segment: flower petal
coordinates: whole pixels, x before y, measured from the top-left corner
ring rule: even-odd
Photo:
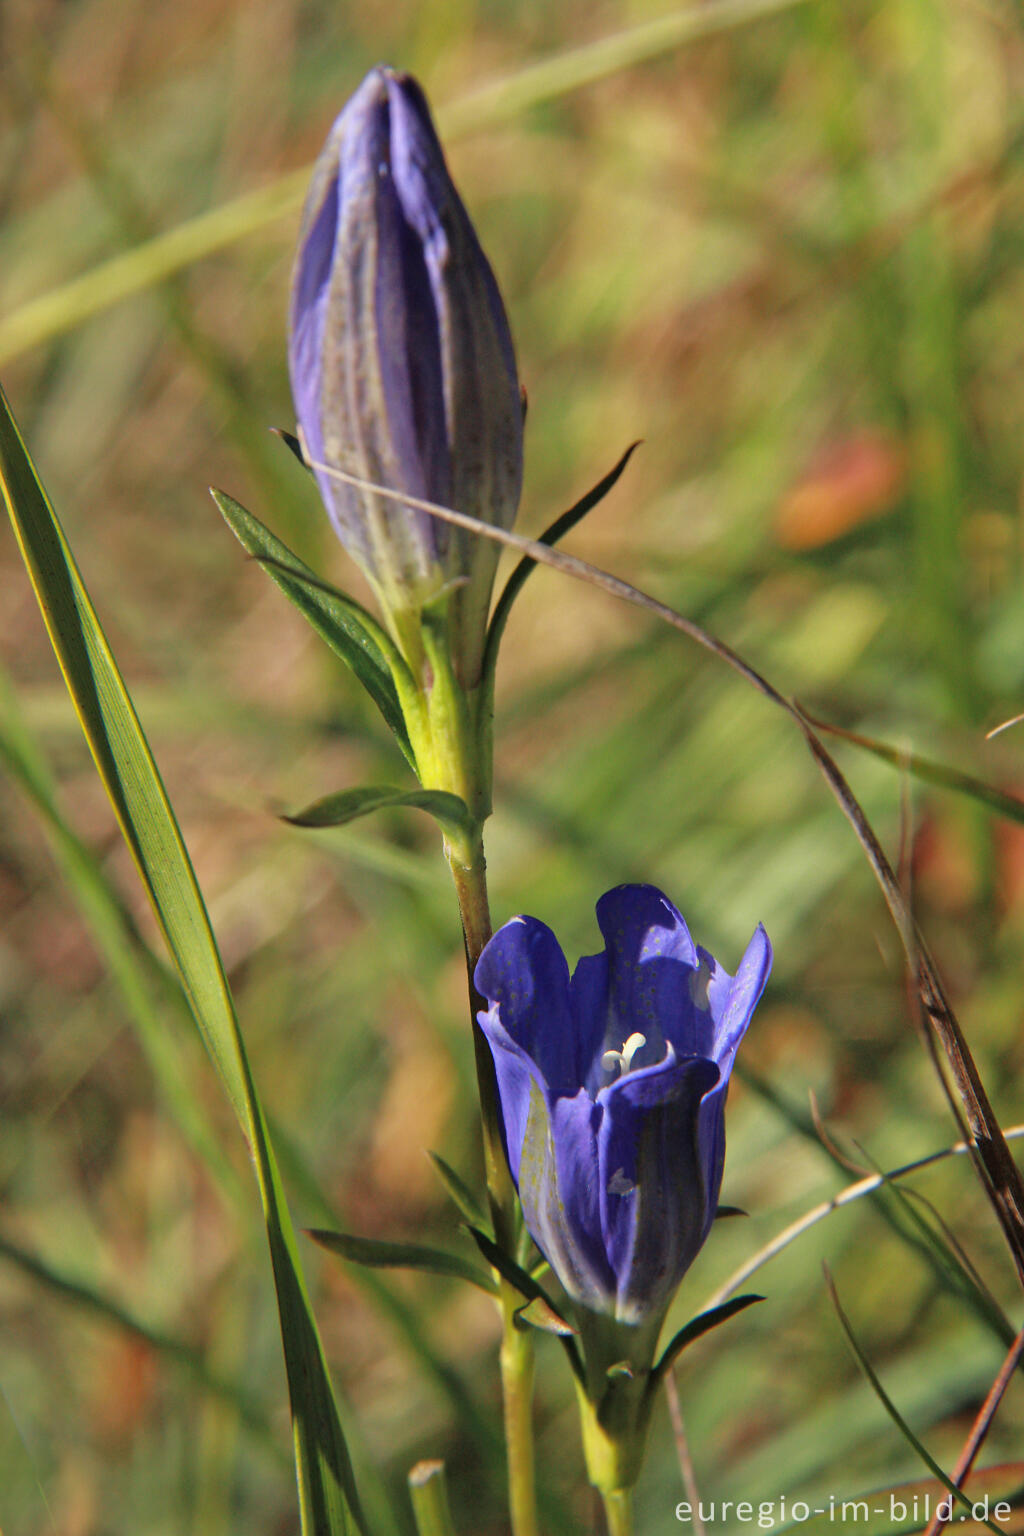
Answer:
[[[736,1054],[767,981],[773,958],[772,947],[763,926],[758,925],[741,961],[735,978],[720,970],[714,975],[707,992],[715,1033],[713,1053],[721,1072],[719,1083],[703,1102],[700,1109],[699,1140],[706,1186],[715,1193],[707,1225],[710,1230],[724,1169],[725,1147],[724,1111],[730,1077]]]
[[[678,1056],[711,1056],[712,1033],[709,1019],[693,1006],[690,983],[699,966],[698,954],[685,922],[675,907],[657,888],[645,885],[625,885],[606,893],[597,904],[598,922],[606,941],[610,972],[608,1009],[603,1049],[618,1049],[633,1031],[644,1034],[647,1044],[633,1059],[641,1067],[663,1059],[666,1042],[671,1041]]]
[[[605,1112],[598,1136],[601,1223],[606,1253],[616,1279],[616,1316],[632,1322],[665,1305],[702,1245],[717,1196],[706,1188],[699,1143],[700,1103],[718,1081],[717,1065],[704,1059],[674,1060],[670,1057],[663,1068],[627,1074],[600,1096]]]
[[[714,1025],[714,1044],[711,1053],[720,1066],[723,1082],[727,1082],[738,1047],[749,1025],[754,1009],[762,994],[771,969],[773,958],[772,947],[763,926],[759,924],[744,954],[734,978],[723,971],[717,971],[708,988],[708,998]]]
[[[575,1095],[581,1080],[576,1071],[577,1053],[569,997],[569,976],[567,963],[553,932],[537,919],[521,916],[506,923],[485,947],[477,964],[474,979],[478,992],[498,1007],[501,1024],[508,1035],[534,1062],[540,1077],[551,1095]]]
[[[494,1063],[507,1156],[513,1180],[518,1186],[520,1175],[520,1163],[532,1093],[535,1087],[544,1093],[544,1083],[530,1055],[503,1029],[499,1006],[496,1002],[488,1012],[478,1012],[477,1019],[490,1047]]]
[[[519,1193],[527,1228],[569,1295],[594,1310],[608,1310],[615,1296],[615,1279],[602,1243],[598,1208],[596,1131],[603,1114],[582,1089],[573,1099],[546,1100],[536,1087],[531,1100],[520,1165]]]

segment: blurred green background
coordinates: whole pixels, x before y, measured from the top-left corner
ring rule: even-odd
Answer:
[[[1023,727],[986,742],[983,732],[1024,707],[1021,491],[1024,466],[1024,9],[1010,0],[814,0],[676,9],[649,1],[432,0],[371,6],[275,0],[155,6],[134,0],[0,2],[0,368],[9,397],[78,556],[181,818],[233,983],[252,1064],[279,1135],[298,1223],[337,1221],[365,1235],[461,1242],[426,1149],[476,1177],[478,1158],[458,919],[433,824],[398,814],[321,836],[282,826],[276,812],[364,781],[407,783],[402,761],[359,691],[223,527],[205,487],[229,490],[329,578],[364,596],[304,476],[267,427],[292,425],[283,324],[302,173],[365,68],[384,59],[418,74],[436,105],[455,174],[505,292],[530,402],[522,531],[535,534],[641,436],[645,447],[568,546],[673,604],[737,647],[782,688],[836,721],[1024,789]],[[238,1130],[164,971],[158,939],[64,692],[12,537],[0,534],[0,851],[0,1529],[73,1535],[296,1531],[286,1398],[270,1275]],[[496,922],[524,909],[552,924],[572,958],[598,948],[593,900],[622,879],[658,882],[730,969],[759,919],[775,941],[776,968],[732,1095],[725,1197],[751,1214],[714,1232],[672,1315],[679,1322],[787,1222],[846,1182],[812,1130],[809,1089],[836,1140],[858,1160],[893,1167],[957,1137],[907,1008],[898,944],[863,856],[791,725],[721,666],[641,615],[545,570],[514,611],[499,673],[496,811],[487,841]],[[679,1389],[704,1498],[844,1495],[921,1472],[852,1361],[823,1287],[822,1259],[890,1392],[940,1461],[952,1464],[1004,1348],[889,1199],[829,1216],[757,1277],[769,1299],[686,1356]],[[461,1531],[504,1531],[495,1357],[498,1323],[487,1298],[435,1279],[355,1273],[306,1245],[320,1319],[377,1529],[409,1532],[403,1476],[419,1456],[445,1457]],[[1021,1116],[1024,832],[844,747],[841,761],[907,881],[1000,1115]],[[570,1385],[556,1344],[541,1339],[537,1421],[548,1530],[590,1530]],[[1010,1264],[965,1158],[918,1179],[1011,1316],[1020,1315]],[[639,1492],[639,1530],[668,1533],[683,1489],[664,1413]],[[1024,1392],[1012,1385],[984,1459],[1020,1453]],[[110,922],[112,892],[132,913],[139,942],[125,945]]]

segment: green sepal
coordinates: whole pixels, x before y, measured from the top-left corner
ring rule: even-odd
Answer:
[[[227,494],[211,487],[211,494],[226,522],[247,552],[262,564],[276,584],[340,658],[345,661],[375,703],[413,769],[417,766],[394,678],[396,668],[406,667],[396,647],[368,612],[355,601],[319,579],[261,521]]]
[[[503,1253],[493,1241],[477,1228],[469,1227],[470,1233],[484,1257],[502,1277],[520,1293],[528,1303],[538,1301],[546,1305],[552,1315],[562,1323],[566,1334],[574,1334],[578,1331],[562,1317],[541,1286],[529,1274],[507,1255]]]
[[[493,1296],[497,1287],[492,1277],[475,1263],[460,1255],[418,1244],[372,1240],[343,1232],[307,1228],[307,1235],[324,1249],[351,1262],[373,1268],[407,1268],[442,1276],[462,1279]]]
[[[577,1343],[578,1329],[565,1319],[539,1284],[520,1266],[500,1250],[496,1243],[479,1229],[471,1226],[468,1230],[485,1258],[505,1281],[524,1297],[526,1305],[515,1312],[517,1325],[521,1320],[528,1325],[541,1326],[533,1318],[545,1317],[544,1331],[555,1333],[563,1347],[571,1370],[577,1382],[582,1383],[584,1379],[584,1368]],[[535,1313],[530,1314],[530,1306],[535,1302],[539,1304]],[[556,1320],[560,1327],[553,1326]]]
[[[652,1386],[657,1384],[682,1352],[686,1348],[697,1339],[755,1303],[764,1300],[763,1296],[756,1294],[746,1294],[730,1300],[697,1316],[678,1331],[666,1347],[657,1365],[652,1372]]]
[[[488,691],[492,688],[499,646],[513,603],[537,563],[531,556],[525,556],[514,568],[495,606],[488,630],[482,669],[482,679]],[[553,546],[584,518],[611,490],[618,481],[639,444],[638,440],[630,445],[610,472],[568,510],[560,515],[540,536],[538,542]]]
[[[611,1381],[618,1379],[634,1379],[636,1373],[628,1361],[623,1360],[615,1363],[608,1367],[605,1373],[607,1378]]]
[[[431,1150],[428,1154],[442,1183],[453,1202],[471,1227],[488,1228],[488,1219],[483,1206],[469,1186],[441,1155]]]
[[[406,791],[385,787],[363,786],[324,797],[299,812],[284,815],[281,819],[295,826],[310,828],[328,828],[341,826],[377,810],[402,807],[427,811],[446,830],[465,831],[470,823],[469,813],[464,801],[458,796],[441,790],[420,790]]]
[[[520,1328],[532,1327],[564,1338],[577,1334],[578,1330],[569,1323],[555,1310],[544,1296],[538,1296],[514,1313],[515,1325]]]
[[[716,1209],[715,1216],[715,1220],[737,1217],[746,1217],[749,1213],[742,1208],[730,1205],[719,1204]]]

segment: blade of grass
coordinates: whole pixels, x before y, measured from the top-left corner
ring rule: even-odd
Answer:
[[[967,1155],[970,1149],[964,1142],[959,1143],[887,1172],[868,1176],[848,1185],[833,1197],[817,1205],[791,1223],[735,1271],[705,1302],[702,1311],[709,1311],[730,1297],[767,1263],[805,1232],[841,1208],[882,1189],[886,1185],[952,1156]],[[1006,1131],[1007,1139],[1014,1140],[1024,1137],[1024,1126],[1015,1126]]]
[[[1024,824],[1024,800],[1017,796],[1000,790],[983,780],[911,751],[902,750],[860,733],[837,726],[805,710],[806,719],[817,729],[857,746],[900,770],[926,782],[972,799],[1011,821]]]
[[[953,1481],[958,1487],[962,1487],[973,1468],[974,1462],[987,1436],[1006,1390],[1024,1355],[1024,1327],[1014,1340],[977,1416],[953,1471]],[[926,1536],[937,1536],[949,1522],[937,1511],[928,1528]]]
[[[262,425],[244,375],[214,337],[200,325],[183,281],[175,274],[159,285],[159,297],[170,328],[223,409],[226,429],[258,478],[267,486],[271,500],[288,516],[295,505],[286,463]],[[123,166],[116,163],[102,132],[52,69],[51,50],[33,36],[18,60],[27,77],[27,86],[44,102],[126,244],[138,247],[155,236],[153,219]]]
[[[298,211],[307,188],[311,170],[304,166],[148,240],[23,305],[0,322],[0,363],[55,338],[124,299],[164,282],[188,266]],[[441,133],[449,140],[498,123],[702,38],[780,13],[807,0],[720,0],[697,8],[689,5],[665,16],[527,66],[505,79],[490,84],[437,113]]]
[[[863,1163],[855,1163],[845,1156],[828,1134],[816,1109],[810,1117],[761,1075],[742,1063],[737,1069],[743,1081],[776,1110],[785,1122],[832,1160],[843,1171],[865,1174],[869,1165],[881,1182],[859,1191],[873,1195],[880,1216],[902,1242],[912,1249],[931,1270],[937,1285],[972,1308],[980,1320],[1005,1346],[1012,1340],[1016,1331],[931,1204],[916,1191],[901,1190],[898,1180],[901,1175],[925,1164],[914,1164],[890,1176],[864,1152]],[[969,1152],[966,1127],[958,1120],[964,1140],[950,1151]],[[926,1207],[936,1227],[929,1225],[913,1203],[915,1199]],[[926,1161],[936,1160],[950,1154],[941,1153]],[[925,1041],[934,1048],[930,1035]],[[960,1107],[954,1098],[953,1110]]]
[[[40,483],[4,396],[0,389],[0,478],[11,521],[57,656],[94,759],[176,965],[190,1006],[253,1154],[274,1273],[291,1404],[301,1526],[304,1536],[342,1536],[365,1529],[334,1395],[301,1268],[294,1233],[263,1112],[249,1066],[230,993],[199,888],[175,818],[144,735],[60,525]]]
[[[9,678],[0,673],[0,759],[41,820],[55,858],[115,982],[121,992],[151,1070],[176,1125],[237,1210],[246,1211],[249,1203],[239,1176],[212,1133],[208,1119],[194,1097],[183,1071],[181,1060],[161,1014],[156,997],[180,1005],[181,994],[145,944],[97,859],[76,835],[61,812],[49,770],[20,713]]]
[[[185,1371],[204,1392],[230,1407],[250,1432],[285,1462],[265,1411],[243,1388],[214,1372],[197,1349],[166,1331],[149,1325],[117,1301],[104,1294],[85,1279],[67,1274],[51,1263],[0,1233],[0,1256],[56,1296],[145,1343],[159,1356]]]
[[[946,1474],[904,1419],[886,1392],[878,1376],[860,1345],[839,1300],[832,1278],[826,1266],[825,1278],[829,1296],[856,1360],[889,1416],[907,1441],[936,1478],[940,1480],[950,1494],[970,1515],[972,1510],[971,1502]],[[992,1521],[985,1519],[979,1522],[998,1535],[998,1526]]]

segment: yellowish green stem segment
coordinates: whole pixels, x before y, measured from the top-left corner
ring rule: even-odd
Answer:
[[[470,1009],[481,1112],[488,1198],[497,1247],[512,1258],[519,1231],[518,1203],[505,1156],[493,1059],[475,1017],[484,1004],[472,981],[478,959],[491,934],[482,827],[490,808],[490,722],[479,719],[487,691],[482,688],[467,692],[455,677],[443,623],[423,614],[423,664],[417,696],[402,701],[424,788],[445,790],[462,798],[469,812],[467,825],[445,829],[445,853],[453,876],[464,933]],[[503,1335],[500,1354],[512,1536],[538,1536],[532,1415],[533,1342],[529,1333],[516,1328],[515,1313],[524,1300],[503,1278],[497,1275]]]
[[[444,1462],[431,1460],[418,1462],[408,1474],[409,1489],[418,1536],[455,1536],[446,1487]]]

